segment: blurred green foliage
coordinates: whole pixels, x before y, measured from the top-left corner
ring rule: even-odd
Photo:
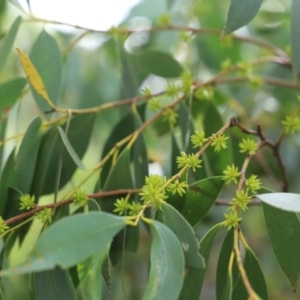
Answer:
[[[259,125],[264,137],[274,143],[283,130],[282,120],[299,108],[298,94],[300,87],[292,69],[291,45],[290,25],[291,2],[282,0],[265,0],[252,21],[234,33],[221,38],[231,1],[207,0],[145,0],[136,5],[119,25],[106,31],[77,27],[58,27],[63,24],[38,19],[17,9],[18,2],[0,0],[0,50],[11,24],[22,14],[22,21],[14,45],[27,53],[42,78],[52,102],[60,109],[100,109],[94,113],[79,115],[75,110],[72,117],[51,111],[45,100],[27,85],[16,51],[12,49],[0,73],[1,145],[1,159],[2,173],[0,189],[2,215],[6,218],[19,214],[18,202],[19,192],[32,194],[40,204],[52,203],[54,199],[67,199],[83,180],[83,188],[90,194],[124,188],[141,188],[148,173],[148,162],[157,162],[161,168],[160,172],[169,177],[178,172],[175,161],[180,151],[195,152],[189,139],[195,130],[205,129],[206,137],[216,133],[232,116],[248,130],[256,130]],[[161,225],[155,221],[154,225],[139,225],[139,237],[136,229],[128,226],[118,234],[112,245],[111,256],[114,267],[110,266],[111,277],[107,290],[103,280],[103,296],[112,291],[111,299],[141,299],[147,285],[149,256],[157,257],[150,250],[149,226],[157,230],[155,238],[165,241],[158,231]],[[252,206],[243,216],[242,230],[250,248],[246,252],[247,260],[256,263],[255,253],[262,268],[270,299],[299,299],[299,290],[295,293],[277,263],[269,244],[261,207]],[[227,165],[233,163],[241,169],[245,157],[237,146],[245,135],[239,128],[232,128],[225,133],[229,138],[226,149],[219,154],[209,147],[202,157],[202,168],[187,176],[190,183],[214,176],[220,176]],[[284,184],[282,170],[271,149],[262,148],[247,168],[247,175],[257,174],[264,186],[273,191],[281,191]],[[42,228],[36,220],[10,236],[9,250],[2,251],[3,268],[23,262]],[[300,138],[297,134],[285,136],[280,145],[280,152],[290,192],[299,193]],[[195,213],[192,226],[199,241],[214,224],[224,221],[225,206],[211,206],[220,189],[220,177],[216,177],[215,193],[201,217],[209,210],[203,220]],[[216,299],[215,282],[219,253],[226,233],[224,229],[217,236],[212,248],[200,300]],[[39,289],[44,279],[19,275],[1,280],[4,299],[32,299],[27,290],[28,282],[37,281]],[[74,149],[85,166],[94,166],[107,157],[100,176],[95,172],[89,177],[76,166],[61,141],[56,125],[63,126]],[[187,83],[184,99],[173,107],[178,117],[175,125],[165,117],[152,121],[156,114],[151,108],[150,98],[156,98],[158,109],[170,105],[183,91],[178,92],[182,81]],[[18,164],[20,178],[14,175],[15,151],[20,145],[27,151],[22,163]],[[130,134],[148,123],[148,127],[137,137],[132,152],[124,140]],[[53,220],[84,210],[70,205],[70,209],[58,208]],[[98,201],[104,211],[112,212],[117,195]],[[230,200],[235,191],[230,187],[224,187],[218,198]],[[70,284],[70,278],[59,268],[42,276],[60,276]],[[30,143],[25,139],[31,132],[28,128],[36,131],[37,138]],[[176,208],[182,199],[174,196],[169,203]],[[223,281],[224,267],[217,277],[217,281]],[[138,202],[138,196],[131,195],[129,201]],[[121,249],[134,250],[138,247],[137,253],[119,251]],[[78,275],[70,273],[74,284]],[[182,213],[184,217],[189,216],[191,209]],[[209,247],[209,241],[205,239],[201,243]],[[38,116],[43,122],[31,121]],[[187,193],[194,193],[191,185]],[[131,234],[124,238],[127,229]],[[300,59],[298,53],[293,63]],[[113,148],[114,154],[108,155]],[[29,180],[28,185],[23,176]],[[145,87],[149,92],[148,99]]]

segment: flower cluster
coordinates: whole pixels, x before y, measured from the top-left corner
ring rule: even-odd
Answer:
[[[6,223],[4,219],[1,217],[0,218],[0,233],[2,233],[6,231],[8,228],[9,230],[9,227]]]
[[[236,191],[235,199],[234,197],[231,201],[230,203],[229,201],[230,207],[230,209],[234,210],[237,205],[242,211],[246,211],[244,210],[248,209],[248,205],[251,200],[250,196],[249,196],[247,191],[242,190],[240,191]]]
[[[196,98],[200,100],[204,100],[207,101],[212,100],[212,99],[214,95],[214,87],[210,86],[205,86],[196,90],[195,95]]]
[[[73,195],[73,197],[72,195],[74,205],[82,207],[85,207],[87,205],[88,199],[86,192],[82,190],[77,190]]]
[[[160,15],[157,20],[157,24],[160,26],[168,26],[171,22],[170,15],[167,13],[163,13],[165,14]]]
[[[159,97],[155,97],[151,99],[150,99],[148,103],[149,107],[149,110],[154,112],[158,111],[161,107],[161,102]]]
[[[236,184],[237,184],[237,180],[236,178],[240,177],[241,173],[239,172],[237,167],[233,164],[230,167],[229,165],[225,168],[227,169],[223,171],[224,176],[221,178],[226,182],[224,183],[228,184],[232,181]]]
[[[252,75],[252,64],[250,62],[242,61],[243,62],[239,62],[237,65],[238,70],[241,75],[247,76],[247,77]]]
[[[37,219],[42,220],[40,221],[44,224],[48,224],[52,222],[52,220],[53,210],[50,208],[44,208],[44,209],[39,211],[37,214]]]
[[[173,127],[176,122],[178,115],[174,110],[175,109],[168,108],[168,110],[167,108],[163,114],[163,118],[165,122],[166,121],[169,123],[170,127]]]
[[[222,61],[221,65],[221,69],[224,71],[228,69],[232,66],[232,63],[230,59],[228,57],[226,60]]]
[[[188,168],[192,168],[193,172],[194,170],[195,172],[196,168],[201,168],[201,164],[202,160],[199,159],[196,155],[192,153],[187,155],[186,153],[182,151],[181,154],[181,156],[177,157],[177,162],[178,168],[182,168],[187,166]]]
[[[191,74],[192,73],[187,72],[183,72],[181,76],[182,84],[182,90],[185,94],[186,93],[190,92],[191,88],[193,85],[194,80]]]
[[[124,215],[126,214],[128,209],[130,208],[130,204],[128,203],[128,199],[122,197],[122,198],[116,200],[116,202],[114,204],[115,208],[116,207],[113,211],[119,214],[120,215]]]
[[[292,134],[297,131],[300,131],[300,118],[295,115],[291,116],[287,116],[286,119],[281,123],[284,125],[284,129],[286,133],[290,133]]]
[[[166,181],[166,177],[163,177],[159,175],[151,175],[148,177],[146,177],[145,184],[141,189],[141,193],[138,194],[141,196],[141,200],[146,204],[154,207],[155,208],[160,209],[162,204],[166,198],[167,198],[165,189],[163,189],[163,187]]]
[[[227,148],[227,143],[228,137],[227,137],[223,134],[213,134],[212,138],[212,142],[211,146],[214,147],[214,151],[216,152],[220,152],[222,148],[225,149]]]
[[[201,131],[195,131],[195,132],[191,137],[191,141],[193,145],[193,149],[194,148],[202,146],[203,143],[207,141],[207,139],[205,139],[205,134],[203,130],[199,130]]]
[[[185,181],[180,182],[177,178],[174,182],[168,185],[168,191],[170,191],[173,195],[177,193],[181,196],[186,192],[186,187],[187,189],[188,185]]]
[[[236,211],[233,211],[228,214],[225,214],[225,221],[223,223],[225,227],[229,230],[238,226],[242,219],[243,218],[238,217],[238,215]]]
[[[170,82],[170,84],[169,82],[166,88],[166,91],[165,92],[167,96],[171,98],[176,97],[177,93],[178,95],[179,90],[177,86],[173,83]]]
[[[251,175],[248,179],[246,179],[247,192],[249,190],[254,194],[261,189],[261,183],[260,179],[257,178],[257,175],[253,175],[255,174]]]
[[[35,207],[35,196],[30,196],[29,194],[25,194],[20,197],[20,210],[29,210]]]
[[[242,142],[239,143],[240,152],[242,153],[246,153],[250,155],[254,155],[258,147],[257,143],[252,139],[250,138],[246,138],[248,139],[242,139]]]

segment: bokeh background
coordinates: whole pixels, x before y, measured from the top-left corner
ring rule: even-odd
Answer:
[[[29,1],[20,1],[23,11],[11,2],[0,0],[0,42],[16,17],[22,15],[23,20],[14,46],[29,54],[42,33],[51,35],[56,41],[62,57],[62,76],[56,87],[58,105],[62,107],[83,108],[97,106],[104,103],[136,96],[146,87],[154,93],[164,90],[169,82],[176,84],[179,78],[166,78],[152,74],[144,75],[143,66],[135,61],[135,55],[152,50],[164,51],[177,60],[184,70],[188,70],[197,81],[207,80],[221,71],[222,63],[227,60],[234,64],[272,55],[266,49],[228,37],[222,41],[218,35],[206,34],[193,34],[188,30],[177,30],[155,31],[147,30],[168,20],[177,26],[223,30],[230,1],[208,0],[176,0],[114,1],[112,7],[105,1],[85,1],[80,7],[68,1],[35,1],[28,7]],[[245,82],[217,86],[211,99],[198,101],[212,101],[224,122],[234,116],[248,128],[255,128],[259,123],[265,136],[275,141],[282,129],[281,121],[298,107],[298,90],[275,85],[255,85]],[[266,278],[270,299],[278,300],[282,299],[293,300],[300,299],[299,291],[294,292],[278,265],[269,245],[263,218],[262,207],[253,206],[245,213],[242,226],[248,243],[257,255]],[[238,30],[237,34],[246,37],[259,39],[280,48],[290,55],[290,0],[264,0],[259,12],[249,25]],[[147,276],[150,239],[146,229],[141,227],[141,238],[138,253],[125,253],[127,263],[118,265],[113,271],[112,282],[112,299],[124,299],[122,279],[128,299],[141,299],[147,282]],[[155,124],[145,132],[152,172],[161,172],[167,176],[171,173],[171,154],[170,130],[162,124]],[[98,116],[89,147],[83,161],[87,165],[93,165],[99,161],[102,146],[109,136],[113,127],[130,108],[123,107],[109,110]],[[9,125],[5,136],[9,137],[24,131],[35,116],[45,117],[42,110],[36,104],[27,85],[19,101],[8,111]],[[281,153],[288,175],[289,191],[299,193],[300,135],[296,134],[283,139]],[[265,186],[274,191],[280,191],[280,185],[269,176],[269,171],[281,180],[281,176],[275,159],[269,149],[263,149],[251,164],[248,171],[258,175]],[[218,256],[226,230],[220,232],[213,246],[201,300],[215,299],[215,279]],[[2,279],[3,299],[31,299],[27,293],[28,275]],[[258,76],[270,76],[295,82],[290,67],[272,63],[253,66],[253,73]],[[10,257],[12,266],[23,262],[34,243],[41,226],[38,221],[33,223],[30,233],[20,249],[16,246]],[[222,219],[227,207],[215,206],[195,229],[197,237],[201,239],[206,231]],[[0,83],[17,76],[24,76],[16,51],[13,51],[0,75]],[[234,128],[231,133],[232,160],[240,167],[244,157],[238,151],[238,145],[242,134]],[[113,26],[136,30],[138,32],[117,37],[107,32]],[[70,183],[60,191],[60,196],[83,177],[83,171],[77,170]],[[205,117],[201,112],[201,103],[194,115],[195,128],[200,128]],[[3,163],[18,140],[14,139],[4,145]],[[234,191],[229,187],[222,191],[220,198],[230,200]],[[92,178],[84,188],[89,192],[93,191],[96,180]],[[41,198],[41,203],[47,203],[54,197],[49,195]],[[74,25],[52,24],[51,20]],[[151,116],[151,111],[146,108],[146,118]],[[42,46],[34,51],[44,51]],[[175,128],[179,139],[180,131]],[[36,18],[30,17],[30,11]]]

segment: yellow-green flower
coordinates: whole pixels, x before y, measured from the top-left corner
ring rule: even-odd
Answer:
[[[178,115],[174,110],[175,109],[168,108],[164,111],[163,116],[163,120],[168,122],[171,127],[173,127],[176,122]]]
[[[122,198],[116,200],[116,203],[115,201],[114,205],[116,208],[112,211],[118,213],[120,215],[121,215],[125,214],[128,209],[130,208],[130,204],[128,203],[127,199],[126,199],[122,197]]]
[[[201,164],[202,160],[199,159],[196,155],[192,153],[193,154],[188,154],[188,155],[182,151],[180,157],[177,157],[177,162],[178,168],[182,168],[186,166],[189,168],[192,168],[193,172],[194,170],[195,172],[196,168],[201,168]]]
[[[52,220],[53,210],[50,208],[44,208],[44,209],[38,212],[37,214],[37,218],[40,219],[43,224],[48,224],[52,222]]]
[[[226,170],[223,171],[224,176],[221,178],[226,182],[224,183],[228,184],[232,181],[236,184],[238,183],[236,178],[238,178],[241,174],[238,169],[233,163],[231,166],[227,165]]]
[[[256,192],[260,190],[261,186],[261,182],[260,179],[257,178],[257,175],[251,175],[250,178],[247,179],[246,182],[245,181],[247,187],[251,192],[255,194]]]
[[[129,215],[133,216],[137,216],[140,212],[142,208],[142,205],[141,204],[136,202],[131,202],[133,203],[129,205]]]
[[[78,189],[80,190],[78,190],[74,193],[72,197],[73,197],[73,201],[74,205],[84,207],[87,205],[88,199],[87,195],[85,191]]]
[[[6,223],[4,219],[1,217],[0,218],[0,233],[2,233],[6,231],[8,228],[9,230],[9,227]]]
[[[248,195],[247,191],[242,190],[240,191],[236,191],[236,195],[235,198],[233,198],[229,204],[231,205],[231,209],[234,209],[235,206],[238,206],[241,210],[245,211],[248,207],[248,203],[252,200],[251,199]]]
[[[228,214],[224,214],[225,218],[225,221],[223,223],[225,227],[229,230],[238,226],[242,219],[243,218],[238,217],[237,213],[234,211],[233,211]]]
[[[159,175],[151,175],[148,177],[146,177],[145,184],[141,189],[141,193],[138,194],[141,196],[141,200],[146,204],[153,206],[154,208],[161,209],[161,206],[164,201],[167,197],[165,193],[165,189],[162,188],[165,182],[166,182],[166,178]]]
[[[287,115],[286,120],[282,121],[283,126],[284,124],[284,129],[286,133],[290,133],[293,134],[295,132],[300,130],[300,118],[299,120],[298,116],[294,115],[295,116],[288,116]]]
[[[181,182],[180,183],[178,179],[176,179],[173,183],[169,184],[168,189],[173,195],[177,193],[181,196],[186,192],[186,187],[187,189],[188,185],[185,181]]]
[[[227,143],[228,137],[227,137],[223,134],[213,134],[212,139],[213,140],[211,146],[214,147],[214,151],[219,153],[222,148],[225,149],[227,148]]]
[[[251,138],[246,138],[248,139],[242,139],[242,142],[239,143],[240,151],[242,153],[246,153],[250,155],[254,155],[258,147],[257,143]]]
[[[29,210],[35,207],[35,196],[30,196],[29,194],[25,194],[20,197],[20,210]]]
[[[208,139],[205,139],[205,134],[203,130],[199,130],[201,131],[195,131],[195,132],[191,137],[191,141],[193,145],[193,149],[194,148],[202,146],[202,144]]]

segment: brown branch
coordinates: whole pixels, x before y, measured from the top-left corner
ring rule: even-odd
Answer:
[[[280,86],[297,90],[300,90],[300,84],[295,83],[291,81],[281,79],[272,77],[261,76],[262,81],[267,84]],[[216,84],[221,84],[238,83],[242,83],[250,81],[248,77],[234,77],[232,78],[226,78],[218,80]]]
[[[275,143],[274,143],[267,139],[266,139],[261,130],[261,128],[258,124],[257,129],[258,130],[253,130],[245,128],[243,125],[238,122],[237,121],[236,125],[241,131],[247,134],[254,135],[260,138],[261,141],[258,147],[258,149],[260,149],[266,146],[270,148],[273,152],[273,154],[275,157],[281,173],[282,181],[282,186],[281,188],[283,192],[287,192],[288,190],[288,182],[286,169],[283,162],[282,158],[280,154],[279,149],[283,135],[281,132],[280,137]],[[266,171],[266,166],[262,169]],[[272,176],[273,178],[276,176]]]
[[[50,24],[59,25],[63,25],[67,26],[72,27],[79,30],[85,30],[89,32],[96,32],[106,34],[113,34],[111,33],[129,35],[135,33],[150,32],[173,31],[183,31],[190,32],[194,34],[199,34],[214,35],[222,38],[222,30],[207,28],[196,28],[187,26],[183,26],[172,24],[165,26],[154,26],[150,28],[144,29],[139,29],[133,30],[125,28],[115,28],[111,31],[97,30],[85,27],[63,22],[51,20],[47,20],[31,16],[31,19],[25,21],[32,22],[42,22]],[[231,36],[233,39],[247,43],[253,44],[261,48],[265,49],[269,51],[277,56],[282,57],[289,59],[285,51],[277,47],[262,40],[252,37],[248,37],[233,33]]]
[[[5,223],[9,225],[10,224],[14,223],[23,219],[29,217],[46,208],[53,208],[55,205],[55,209],[56,208],[73,203],[73,198],[69,199],[68,199],[54,203],[43,205],[38,205],[33,209],[29,211],[22,213],[19,215],[13,217],[5,221]],[[100,192],[92,194],[87,195],[88,198],[103,198],[113,196],[128,194],[136,194],[140,192],[140,190],[138,189],[121,189],[117,190]]]

